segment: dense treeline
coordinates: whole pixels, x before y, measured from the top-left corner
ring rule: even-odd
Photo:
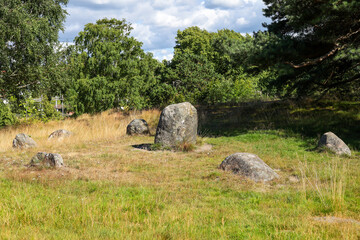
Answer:
[[[76,114],[100,112],[112,108],[139,109],[164,106],[171,103],[187,101],[197,104],[235,103],[248,100],[271,97],[275,98],[294,97],[335,97],[339,99],[358,99],[360,72],[360,19],[360,4],[357,0],[342,1],[336,0],[314,1],[293,0],[289,1],[265,0],[266,8],[264,14],[272,19],[271,24],[264,24],[267,30],[244,36],[232,30],[224,29],[212,33],[194,26],[177,33],[173,60],[160,62],[154,59],[151,53],[145,53],[140,42],[131,36],[132,25],[123,19],[103,19],[87,24],[75,39],[72,46],[61,46],[58,41],[58,31],[62,30],[66,12],[64,8],[68,0],[45,0],[40,3],[33,1],[9,0],[0,3],[0,71],[0,94],[7,104],[0,104],[1,125],[11,124],[14,120],[12,112],[21,116],[28,115],[43,119],[53,118],[58,116],[48,100],[55,95],[65,94],[67,108]],[[29,99],[41,96],[46,96],[39,113],[39,106]]]
[[[69,79],[68,89],[64,89],[70,104],[77,114],[86,113],[93,113],[116,107],[134,108],[138,109],[163,106],[171,103],[187,101],[197,104],[205,104],[234,102],[259,97],[259,73],[252,74],[245,70],[243,64],[236,57],[244,48],[254,39],[250,36],[245,36],[230,30],[221,30],[215,33],[210,33],[197,27],[191,27],[182,31],[178,31],[173,60],[160,62],[154,59],[151,53],[145,53],[141,48],[142,43],[130,36],[131,24],[124,20],[110,19],[102,19],[93,24],[87,24],[84,29],[75,39],[75,45],[67,48],[65,65],[69,68]]]

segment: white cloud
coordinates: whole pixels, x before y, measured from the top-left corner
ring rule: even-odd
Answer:
[[[210,8],[233,8],[241,6],[244,4],[244,1],[240,0],[225,0],[227,1],[221,0],[207,0],[205,3],[206,6]]]
[[[90,1],[97,4],[107,4],[111,2],[110,0],[93,0],[95,1]]]
[[[236,21],[237,24],[240,25],[245,25],[249,23],[250,22],[245,19],[246,18],[240,17],[242,18],[238,18]]]
[[[67,9],[69,15],[65,24],[66,29],[64,33],[60,35],[60,41],[72,41],[79,31],[83,30],[85,24],[104,18],[114,18],[121,19],[125,18],[134,28],[132,35],[138,40],[142,42],[144,50],[153,52],[158,59],[167,59],[173,55],[173,48],[175,45],[175,37],[178,29],[183,30],[188,27],[194,26],[198,26],[209,31],[215,31],[226,28],[234,30],[238,32],[250,32],[257,31],[262,28],[261,23],[266,20],[262,15],[263,2],[260,0],[70,0]],[[165,53],[161,52],[161,49],[165,49]]]
[[[138,41],[140,41],[144,43],[145,44],[150,45],[151,43],[151,41],[155,34],[152,32],[150,26],[141,24],[135,24],[132,24],[133,29],[132,33]]]
[[[156,9],[165,9],[170,7],[173,6],[174,2],[175,1],[169,0],[154,0],[152,6]]]
[[[178,18],[178,17],[166,12],[158,11],[157,13],[156,11],[154,18],[154,22],[156,26],[174,28],[179,28],[183,27],[186,20],[187,19],[182,19]]]
[[[167,60],[171,60],[173,57],[174,53],[172,48],[168,48],[164,49],[156,49],[149,51],[153,53],[155,59],[160,60],[158,61]]]
[[[82,26],[79,24],[76,24],[72,25],[68,25],[65,30],[71,32],[78,32],[82,30]]]

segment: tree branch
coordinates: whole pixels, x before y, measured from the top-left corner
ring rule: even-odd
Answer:
[[[36,84],[40,84],[40,81],[35,81],[37,82],[33,82],[23,85],[18,85],[15,87],[19,89],[23,88]]]
[[[322,56],[321,56],[318,58],[314,59],[298,64],[294,64],[291,62],[285,62],[285,64],[287,64],[291,66],[296,69],[301,68],[312,65],[315,65],[332,56],[333,55],[338,51],[346,47],[346,44],[345,44],[341,46],[339,42],[344,40],[348,39],[354,35],[360,33],[360,27],[358,30],[353,32],[349,32],[349,33],[336,39],[335,44],[335,48],[334,48],[330,51]]]
[[[331,50],[331,51],[320,57],[309,61],[298,64],[294,64],[291,62],[286,62],[284,63],[292,66],[292,67],[297,69],[298,68],[306,67],[307,66],[314,65],[321,62],[327,58],[333,55],[339,50],[340,50],[345,47],[345,45],[341,47],[340,48],[338,43],[337,46],[337,47]]]
[[[17,75],[17,71],[19,70],[16,70],[10,74],[9,77],[15,77]]]
[[[325,84],[317,83],[320,85],[326,88],[326,89],[330,89],[337,86],[351,82],[355,81],[360,79],[360,73],[358,74],[357,74],[350,78],[346,80],[334,83],[327,85],[329,84]]]

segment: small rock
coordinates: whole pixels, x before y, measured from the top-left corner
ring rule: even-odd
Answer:
[[[351,152],[348,146],[337,136],[333,133],[332,132],[328,132],[324,134],[323,134],[320,139],[318,143],[318,148],[326,148],[338,155],[346,155],[351,156]]]
[[[127,135],[145,135],[150,133],[148,124],[147,123],[144,119],[135,119],[128,124],[127,129]]]
[[[269,181],[275,178],[279,178],[279,175],[264,162],[260,159],[257,155],[248,153],[236,153],[227,157],[220,165],[220,169],[227,171],[232,171],[233,173],[241,175],[249,178],[256,182],[261,181]]]
[[[58,130],[57,130],[53,132],[49,135],[48,140],[55,139],[61,140],[72,135],[72,132],[69,131],[64,129],[60,129]]]
[[[193,105],[188,102],[183,103],[175,104],[167,106],[161,113],[159,122],[157,127],[155,139],[155,144],[160,144],[166,147],[176,147],[180,144],[185,143],[196,144],[198,121],[197,110]]]
[[[13,148],[18,148],[22,149],[25,148],[29,148],[36,147],[37,145],[37,143],[29,136],[23,133],[20,133],[19,135],[18,133],[13,141]]]
[[[62,167],[63,165],[63,159],[60,154],[49,153],[43,152],[38,152],[31,160],[29,164],[29,166],[34,167],[56,168]]]

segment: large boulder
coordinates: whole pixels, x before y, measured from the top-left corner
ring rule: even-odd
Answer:
[[[220,169],[227,171],[231,171],[236,174],[249,178],[256,182],[261,181],[269,181],[279,177],[277,173],[272,169],[255,154],[245,153],[236,153],[227,157],[220,165]]]
[[[148,124],[147,123],[144,119],[135,119],[128,124],[127,129],[127,135],[145,135],[150,133]]]
[[[320,139],[318,143],[318,148],[323,148],[328,149],[338,155],[346,155],[351,156],[351,152],[348,146],[337,136],[333,133],[332,132],[328,132],[324,134],[323,134]]]
[[[36,147],[37,145],[37,143],[29,136],[23,133],[20,133],[19,135],[18,133],[13,141],[13,148],[18,148],[22,149],[25,148],[29,148]]]
[[[73,134],[69,131],[64,129],[60,129],[58,130],[57,130],[53,132],[49,135],[48,140],[56,139],[61,140],[72,135]]]
[[[34,167],[56,168],[62,167],[63,165],[63,159],[60,154],[49,153],[43,152],[38,152],[31,160],[29,164],[29,166]]]
[[[157,127],[155,139],[155,143],[167,147],[177,147],[178,144],[185,143],[196,144],[198,121],[197,110],[193,105],[187,102],[176,104],[167,106],[161,113],[159,122]]]

